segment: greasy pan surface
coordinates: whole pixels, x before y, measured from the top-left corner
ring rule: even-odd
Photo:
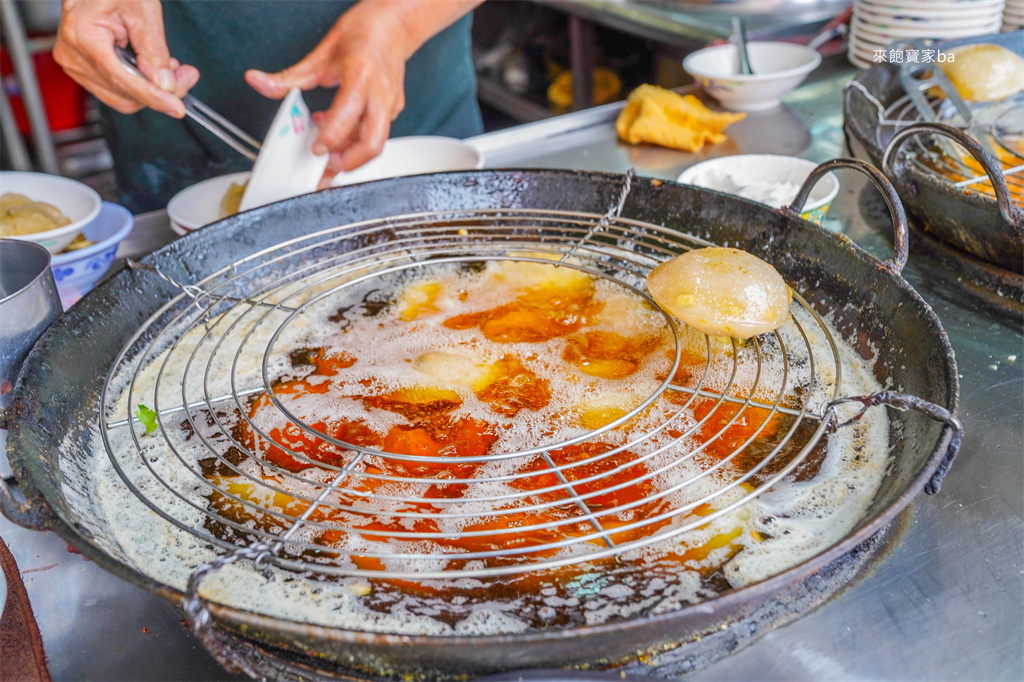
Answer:
[[[907,209],[936,237],[987,262],[1016,273],[1024,273],[1024,224],[1008,222],[1000,213],[996,200],[983,194],[954,186],[953,182],[925,172],[910,164],[899,162],[891,179],[896,186]],[[843,107],[845,130],[865,147],[873,163],[880,166],[887,138],[878,139],[878,110],[859,92],[851,88],[845,93]],[[857,76],[857,80],[886,107],[906,94],[899,80],[900,65],[884,63],[873,67]],[[948,41],[932,46],[945,51],[960,45],[980,43],[998,44],[1024,56],[1024,31]]]
[[[676,642],[750,610],[831,562],[880,530],[919,493],[951,450],[952,430],[919,413],[890,411],[893,456],[891,469],[870,509],[844,540],[818,556],[774,578],[674,612],[598,626],[491,637],[400,637],[316,627],[215,605],[211,609],[221,623],[254,639],[383,674],[412,671],[481,672],[516,668],[616,661],[655,646]],[[872,359],[878,377],[888,377],[891,388],[916,395],[956,412],[958,387],[955,362],[945,334],[932,311],[906,282],[846,240],[787,214],[744,200],[696,188],[645,179],[635,182],[622,214],[627,217],[671,227],[712,242],[742,247],[773,263],[787,281],[832,322],[852,346]],[[8,454],[23,491],[42,509],[49,525],[90,558],[123,578],[180,603],[180,592],[146,577],[103,549],[97,540],[110,530],[77,501],[90,495],[89,472],[82,470],[88,431],[97,423],[99,394],[112,361],[136,329],[178,291],[148,273],[121,271],[61,317],[32,350],[13,394]],[[400,178],[319,192],[237,215],[191,234],[144,259],[180,281],[194,282],[239,258],[292,237],[349,222],[425,210],[514,207],[604,212],[621,187],[622,176],[564,171],[509,170],[467,172]]]

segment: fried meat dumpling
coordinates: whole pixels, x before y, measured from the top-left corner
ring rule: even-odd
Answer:
[[[729,336],[743,339],[775,330],[789,317],[792,294],[782,277],[771,265],[747,252],[734,248],[710,247],[684,253],[656,267],[647,277],[648,290],[659,306],[685,323],[711,336]]]
[[[981,102],[998,101],[1011,96],[1024,89],[1024,59],[1002,46],[987,43],[960,46],[951,51],[956,59],[939,64],[965,100]]]

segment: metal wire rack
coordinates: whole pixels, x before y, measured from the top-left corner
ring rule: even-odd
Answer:
[[[876,144],[883,150],[897,131],[910,125],[930,120],[949,124],[964,129],[1003,162],[1003,172],[1014,200],[1019,203],[1024,201],[1024,102],[1024,94],[1019,93],[1007,99],[984,103],[970,103],[970,121],[965,121],[958,108],[950,98],[922,92],[917,104],[911,95],[903,95],[886,108],[859,83],[855,81],[849,85],[861,91],[876,107],[879,113],[879,125],[875,127]],[[964,162],[964,157],[947,141],[927,135],[916,137],[906,143],[899,154],[921,172],[935,176],[961,187],[992,183],[987,175]]]
[[[471,486],[553,474],[557,482],[521,491],[475,496],[473,512],[457,510],[464,498],[446,499],[413,494],[400,499],[358,485],[365,482],[415,484],[425,480],[372,472],[366,465],[372,457],[405,464],[437,462],[436,458],[390,453],[336,439],[292,413],[273,395],[275,344],[298,319],[353,288],[384,277],[419,273],[446,265],[485,261],[553,262],[544,257],[573,256],[560,264],[612,283],[653,304],[639,284],[654,265],[688,249],[709,245],[670,229],[619,217],[592,236],[599,215],[564,211],[499,209],[405,215],[347,225],[301,237],[247,257],[183,290],[143,324],[119,356],[103,388],[102,432],[110,461],[126,485],[152,510],[177,527],[230,553],[296,571],[375,578],[484,578],[553,568],[609,557],[681,535],[729,513],[791,474],[812,452],[835,421],[835,410],[813,411],[805,398],[797,405],[782,398],[797,395],[790,370],[794,358],[805,364],[812,383],[827,365],[831,402],[841,396],[842,367],[837,346],[824,320],[797,293],[789,332],[731,347],[731,375],[724,389],[712,390],[705,384],[713,345],[707,338],[705,372],[686,384],[672,383],[680,362],[680,330],[667,314],[663,321],[675,344],[671,372],[637,407],[607,425],[575,437],[522,450],[459,458],[464,463],[489,463],[501,460],[543,464],[500,476],[446,478],[444,484]],[[234,418],[270,439],[248,416],[248,399],[265,393],[291,425],[347,454],[338,466],[312,461],[283,442],[276,444],[297,459],[316,465],[295,473],[267,461],[234,436]],[[595,509],[593,498],[657,479],[688,464],[741,418],[756,418],[761,426],[723,459],[668,487],[654,485],[650,496],[623,504]],[[662,424],[620,446],[559,464],[551,453],[574,444],[590,443],[638,415],[669,392],[680,396]],[[454,549],[443,541],[451,536],[436,523],[470,517],[484,519],[483,527],[461,535],[485,537],[510,514],[525,519],[515,529],[501,527],[504,538],[549,532],[548,540],[498,548]],[[200,470],[193,439],[202,441],[201,452],[236,481],[299,501],[289,511],[259,504]],[[311,534],[324,531],[353,534],[369,539],[360,555],[381,562],[382,570],[361,568],[312,540]],[[785,428],[752,467],[734,467],[771,419],[784,419]],[[736,411],[704,444],[694,445],[690,438],[725,404]],[[208,502],[213,494],[265,519],[255,526],[220,513]],[[157,415],[157,431],[149,436],[124,408],[151,400]],[[755,381],[740,394],[734,389],[741,355],[756,362]],[[364,523],[378,515],[402,520],[407,530],[376,530]],[[696,400],[713,401],[712,411],[692,425],[683,419]],[[771,362],[781,369],[781,385],[769,385],[762,367]],[[260,462],[262,476],[238,465],[237,453]],[[602,480],[627,470],[642,474],[602,486]],[[154,438],[174,459],[152,457]],[[596,463],[599,473],[572,477],[571,473]],[[565,512],[545,521],[533,516],[554,509]],[[230,531],[230,538],[210,531],[211,523]],[[144,388],[146,373],[155,374],[154,389]],[[800,347],[787,347],[786,337],[800,339]],[[632,456],[623,463],[612,459],[623,452]],[[810,338],[825,339],[817,349]]]

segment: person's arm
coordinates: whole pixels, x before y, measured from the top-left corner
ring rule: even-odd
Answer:
[[[405,63],[424,43],[480,4],[483,0],[363,0],[339,18],[327,35],[311,53],[295,65],[272,75],[252,69],[246,73],[246,81],[264,96],[280,100],[293,86],[305,90],[315,87],[339,87],[329,110],[316,117],[321,130],[313,149],[319,153],[331,151],[329,169],[335,171],[350,170],[377,156],[388,136],[391,122],[404,108],[404,81]]]
[[[102,101],[121,113],[133,113],[147,106],[177,118],[184,118],[185,112],[181,99],[198,80],[199,74],[195,67],[181,64],[169,55],[164,33],[162,7],[159,0],[64,0],[60,25],[53,53],[55,61],[77,82]],[[115,44],[123,47],[130,43],[135,50],[139,69],[149,80],[139,78],[126,71],[114,51]]]

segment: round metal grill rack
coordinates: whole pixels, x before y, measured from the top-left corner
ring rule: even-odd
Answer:
[[[970,107],[971,121],[965,122],[950,99],[921,93],[922,104],[916,104],[911,95],[903,95],[883,110],[874,97],[862,90],[874,101],[880,112],[880,123],[875,129],[876,144],[883,150],[897,131],[908,126],[928,120],[946,123],[964,129],[981,142],[1003,162],[1004,173],[1012,196],[1017,203],[1024,201],[1024,114],[1024,93],[1003,100],[985,103],[972,103]],[[967,187],[992,182],[982,170],[964,163],[964,157],[943,139],[924,134],[907,141],[900,152],[918,171],[935,176],[959,186]],[[928,106],[931,114],[923,113],[918,106]]]
[[[327,575],[401,579],[482,578],[536,571],[606,558],[678,537],[731,512],[793,473],[817,447],[836,420],[830,404],[841,396],[842,370],[838,348],[826,322],[795,292],[792,318],[778,332],[729,347],[731,374],[723,387],[711,388],[707,381],[714,348],[707,338],[704,368],[685,383],[674,380],[681,361],[681,333],[673,319],[664,314],[665,333],[675,342],[670,371],[634,409],[600,428],[526,449],[459,458],[460,463],[490,464],[506,460],[524,464],[511,473],[445,478],[443,484],[465,486],[468,493],[452,498],[427,497],[415,487],[440,481],[391,475],[366,466],[375,459],[408,464],[438,462],[436,457],[396,454],[338,439],[293,412],[274,394],[274,382],[280,377],[283,339],[294,337],[294,322],[383,278],[409,277],[470,263],[518,261],[552,264],[552,259],[654,305],[642,285],[652,267],[684,250],[709,245],[667,228],[628,219],[565,211],[500,209],[413,214],[346,225],[296,238],[240,260],[201,281],[190,284],[146,321],[123,349],[103,386],[101,428],[109,459],[124,483],[158,515],[204,542],[287,569]],[[308,467],[296,472],[279,467],[238,437],[238,423],[269,442],[273,437],[249,417],[250,400],[264,394],[291,428],[326,442],[339,457],[335,465],[312,460],[279,440],[274,444]],[[570,445],[590,443],[655,407],[663,410],[663,422],[617,446],[562,464],[551,454]],[[761,425],[719,462],[695,464],[703,451],[741,419],[755,419]],[[457,538],[525,538],[548,532],[544,540],[467,549],[454,547],[446,523],[462,524],[481,519],[476,529],[457,532]],[[644,483],[653,491],[644,498],[609,507],[593,504],[594,498]],[[357,539],[358,550],[333,550],[314,539],[326,531]],[[542,475],[555,482],[523,490],[488,492],[493,486]],[[735,411],[708,440],[694,438],[718,410]],[[229,517],[210,502],[215,496],[261,520],[255,523]],[[156,413],[156,431],[147,435],[132,407],[151,404]],[[785,425],[755,456],[750,453],[772,418]],[[739,389],[736,382],[741,361],[755,364],[753,384]],[[360,483],[407,485],[411,495],[400,497]],[[381,516],[400,523],[402,531],[373,528],[370,522]],[[703,419],[691,417],[695,400],[714,404]],[[379,571],[352,563],[352,554],[378,562]],[[260,492],[259,496],[239,494],[239,484]],[[201,460],[222,473],[205,476]],[[289,504],[261,504],[278,494]],[[594,464],[599,473],[573,475]],[[625,472],[626,480],[613,483],[607,478]],[[537,515],[559,509],[552,518]]]

